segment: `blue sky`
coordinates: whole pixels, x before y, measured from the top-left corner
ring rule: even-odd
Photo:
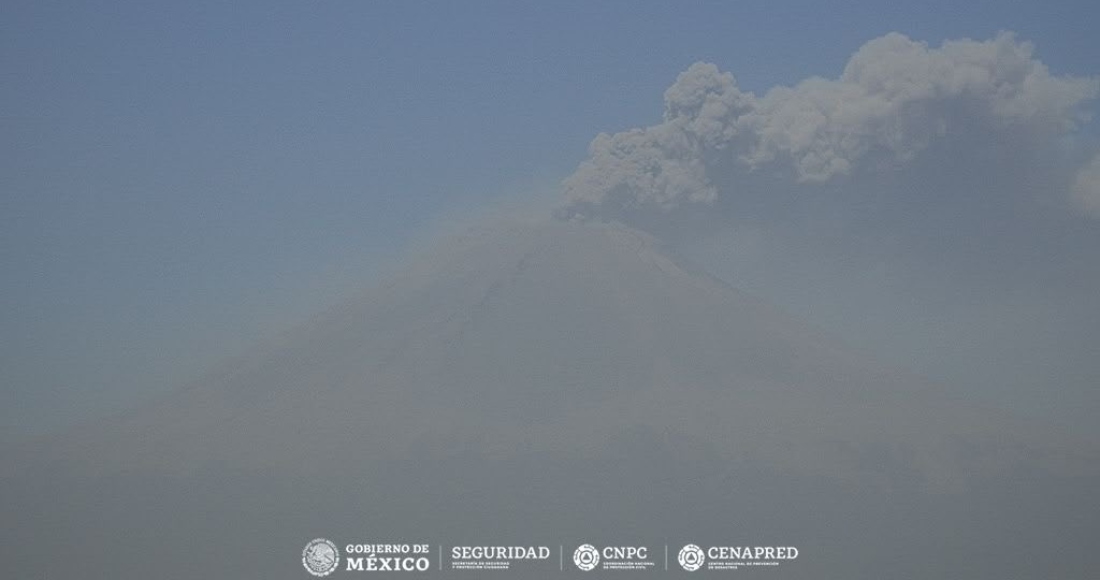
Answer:
[[[551,191],[582,161],[593,136],[660,121],[663,92],[689,64],[703,59],[735,74],[742,89],[758,92],[815,75],[835,77],[862,43],[894,30],[935,45],[948,38],[989,38],[1005,28],[1036,44],[1037,54],[1055,73],[1085,76],[1100,73],[1100,43],[1094,31],[1100,10],[1088,2],[871,3],[765,2],[148,2],[72,3],[45,1],[4,4],[0,11],[0,352],[0,433],[48,430],[117,409],[194,377],[209,365],[308,316],[359,285],[438,217],[505,198]]]

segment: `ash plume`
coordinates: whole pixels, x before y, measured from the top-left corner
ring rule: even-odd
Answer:
[[[991,40],[951,40],[935,48],[894,32],[866,43],[850,59],[838,79],[811,77],[791,86],[777,86],[760,95],[741,90],[732,74],[704,61],[690,65],[665,92],[665,118],[657,125],[597,136],[589,146],[589,158],[564,182],[565,200],[560,216],[629,219],[630,214],[653,212],[663,214],[736,196],[762,176],[768,186],[801,187],[897,170],[934,155],[980,155],[984,149],[1009,149],[1029,157],[1057,157],[1064,140],[1090,119],[1086,106],[1097,96],[1100,83],[1094,78],[1055,75],[1034,54],[1034,46],[1004,31]],[[1071,176],[1052,180],[1053,188],[1068,199],[1071,193],[1087,209],[1098,205],[1096,160],[1074,181]],[[996,164],[976,167],[975,171],[997,171]]]

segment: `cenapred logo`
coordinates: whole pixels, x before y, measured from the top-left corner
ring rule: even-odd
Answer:
[[[322,538],[316,538],[308,543],[302,551],[302,563],[306,570],[314,576],[321,577],[327,576],[337,568],[339,563],[339,553],[337,547],[329,540]]]
[[[573,556],[573,561],[578,568],[584,571],[592,571],[599,563],[600,558],[598,550],[592,544],[583,544],[576,549]]]
[[[678,557],[678,561],[681,567],[687,571],[696,571],[705,563],[705,556],[703,551],[698,545],[692,544],[687,544],[679,552]]]

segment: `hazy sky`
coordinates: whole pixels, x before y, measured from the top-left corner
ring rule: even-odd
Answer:
[[[117,408],[191,378],[216,361],[311,314],[368,279],[422,230],[443,216],[510,198],[553,194],[584,158],[594,135],[660,123],[664,91],[693,63],[706,60],[735,75],[740,88],[757,94],[816,75],[835,79],[861,45],[894,30],[936,47],[947,38],[991,39],[1002,29],[1036,45],[1036,55],[1055,75],[1092,76],[1100,73],[1099,10],[1090,2],[871,3],[667,2],[418,3],[414,2],[118,2],[95,4],[44,1],[0,7],[0,397],[0,433],[50,429]],[[934,200],[867,210],[903,214],[812,251],[787,246],[836,234],[820,221],[798,221],[835,210],[860,201],[835,197],[781,216],[796,229],[823,227],[827,233],[785,236],[781,228],[750,224],[686,244],[721,274],[887,358],[938,378],[1003,388],[1015,405],[1035,404],[1079,426],[1100,408],[1094,389],[1100,321],[1091,300],[1100,286],[1095,248],[1100,221],[1062,216],[996,222],[1029,225],[1026,236],[971,230],[967,235],[892,236],[899,248],[883,249],[883,229],[907,222],[915,232],[952,214]],[[1098,138],[1095,121],[1074,135],[1085,144]],[[1021,254],[1027,267],[1018,272],[1009,266]],[[1022,251],[1001,249],[1018,238]],[[847,255],[853,270],[835,268]],[[962,246],[961,258],[940,260]]]

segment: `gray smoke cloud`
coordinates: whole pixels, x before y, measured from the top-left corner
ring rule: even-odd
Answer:
[[[597,136],[590,146],[590,156],[565,183],[565,216],[621,217],[632,212],[665,212],[715,202],[738,191],[737,178],[755,174],[797,185],[822,183],[863,174],[887,172],[907,166],[938,149],[954,151],[1010,146],[1021,152],[1049,152],[1064,148],[1063,142],[1090,118],[1084,106],[1100,91],[1097,79],[1054,75],[1034,54],[1034,46],[1005,31],[990,41],[949,40],[936,49],[894,32],[866,43],[852,56],[838,79],[809,78],[792,87],[778,86],[759,96],[740,90],[733,75],[702,61],[689,67],[665,93],[665,118],[659,125]],[[1095,160],[1061,183],[1061,194],[1069,199],[1068,187],[1079,206],[1100,216],[1100,161]]]

